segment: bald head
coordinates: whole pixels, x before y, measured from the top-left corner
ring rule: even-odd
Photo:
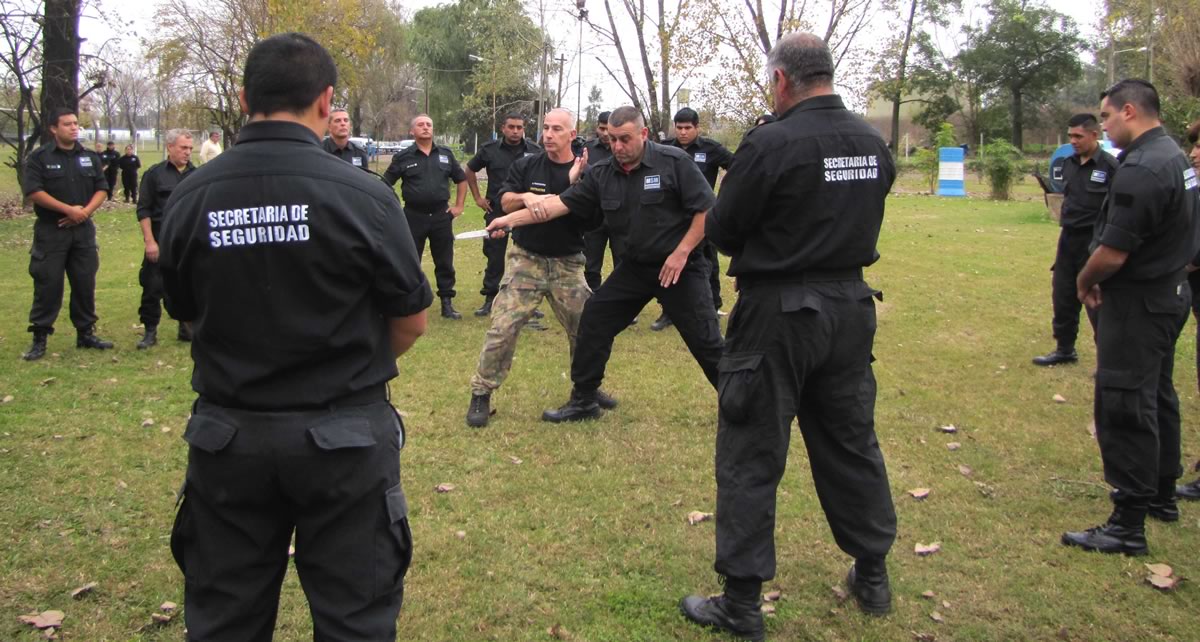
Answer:
[[[577,135],[574,124],[575,120],[574,114],[569,110],[561,108],[549,110],[543,119],[542,140],[543,147],[554,162],[567,162],[573,158],[571,143]]]
[[[554,108],[548,112],[544,117],[543,122],[553,119],[570,127],[576,121],[573,112],[564,108]]]

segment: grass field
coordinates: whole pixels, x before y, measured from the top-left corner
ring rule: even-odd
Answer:
[[[767,628],[772,640],[907,640],[924,633],[942,640],[1194,640],[1200,638],[1195,584],[1164,594],[1146,585],[1143,562],[1167,562],[1185,577],[1200,577],[1200,506],[1185,505],[1181,523],[1148,525],[1152,555],[1143,560],[1087,554],[1060,546],[1059,534],[1101,522],[1109,510],[1096,444],[1088,432],[1094,359],[1087,350],[1077,366],[1041,370],[1028,360],[1050,348],[1049,270],[1057,231],[1029,184],[1009,203],[900,194],[890,200],[877,263],[868,279],[885,293],[874,351],[879,385],[877,423],[899,515],[899,537],[890,560],[896,611],[884,619],[868,618],[834,595],[850,562],[834,545],[811,485],[806,453],[797,434],[778,505],[779,588],[784,596]],[[675,604],[686,592],[715,592],[713,522],[688,526],[688,512],[714,510],[713,453],[716,398],[675,332],[649,332],[656,304],[618,338],[605,387],[622,401],[620,408],[595,422],[555,427],[538,421],[541,410],[564,402],[569,390],[566,344],[561,328],[523,334],[512,376],[493,401],[500,411],[483,431],[464,427],[468,385],[488,321],[473,317],[483,260],[475,241],[456,246],[462,322],[432,318],[428,334],[400,362],[401,375],[392,385],[394,402],[406,415],[408,442],[401,459],[417,549],[399,625],[401,640],[544,640],[559,639],[598,641],[720,640],[682,621]],[[181,640],[183,619],[152,627],[149,616],[166,600],[182,603],[182,579],[167,549],[175,493],[183,477],[187,451],[180,437],[191,403],[189,351],[171,338],[152,351],[136,352],[140,238],[131,208],[118,206],[97,216],[102,256],[97,292],[101,335],[118,343],[110,353],[76,351],[65,311],[43,362],[21,362],[31,287],[27,271],[30,217],[0,223],[0,398],[0,470],[0,640],[35,640],[38,635],[16,621],[23,612],[58,609],[67,613],[60,637],[71,640]],[[1179,342],[1177,382],[1183,402],[1186,464],[1200,452],[1191,324]],[[307,610],[294,573],[288,571],[277,640],[312,639]],[[473,207],[455,226],[460,231],[481,226],[481,213]],[[936,541],[942,552],[917,558],[913,545]],[[99,585],[76,601],[69,592],[90,581]],[[933,491],[919,502],[905,492],[920,486]],[[903,192],[919,191],[919,180],[905,177]],[[453,493],[435,493],[439,483],[455,484]],[[953,436],[936,430],[947,423],[959,427]]]

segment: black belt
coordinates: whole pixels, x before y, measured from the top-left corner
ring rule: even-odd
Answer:
[[[421,214],[429,216],[446,213],[448,210],[448,206],[447,202],[442,204],[429,207],[405,204],[404,211],[416,214]]]
[[[756,274],[736,276],[737,282],[740,288],[752,287],[762,285],[789,285],[820,282],[851,281],[861,281],[863,277],[862,268],[853,268],[851,269],[829,270],[808,270],[803,272],[790,274],[768,274],[764,275]]]
[[[289,405],[283,408],[268,408],[250,407],[239,405],[218,403],[205,397],[200,397],[193,409],[202,404],[209,404],[228,409],[256,412],[279,412],[325,410],[357,406],[362,406],[388,400],[388,387],[386,381],[323,403]]]

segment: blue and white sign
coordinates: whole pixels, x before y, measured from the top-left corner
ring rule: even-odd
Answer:
[[[942,196],[966,196],[965,185],[965,153],[961,147],[944,147],[939,149],[939,175],[937,195]]]

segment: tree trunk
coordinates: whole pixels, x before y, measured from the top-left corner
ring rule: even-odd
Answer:
[[[901,154],[899,148],[899,134],[901,106],[905,89],[906,69],[907,58],[910,46],[915,17],[919,0],[911,0],[910,13],[907,23],[905,36],[899,58],[896,90],[893,96],[891,134],[891,148],[894,156],[898,158]]]
[[[40,133],[42,143],[50,142],[49,115],[58,108],[78,109],[78,91],[79,53],[80,43],[79,32],[80,0],[46,0],[44,11],[45,25],[44,30],[41,105],[41,122],[46,125]]]
[[[1019,150],[1023,150],[1023,126],[1022,93],[1020,88],[1014,88],[1011,90],[1012,96],[1011,116],[1012,128],[1012,144]]]

